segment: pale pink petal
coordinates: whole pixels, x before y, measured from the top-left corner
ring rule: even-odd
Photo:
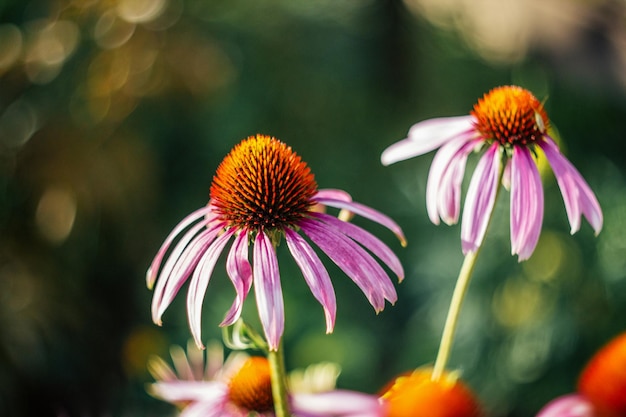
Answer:
[[[563,197],[572,235],[580,229],[581,218],[581,214],[584,215],[594,230],[596,236],[601,231],[603,224],[603,216],[601,208],[594,193],[575,167],[561,154],[557,146],[551,138],[544,136],[544,141],[540,141],[539,143],[547,158],[553,170]]]
[[[481,158],[472,176],[466,197],[463,213],[461,228],[461,233],[462,249],[464,254],[475,251],[480,247],[483,241],[492,211],[495,204],[495,200],[499,185],[499,173],[501,165],[501,155],[499,143],[494,143]]]
[[[301,417],[383,417],[385,409],[383,404],[376,396],[352,391],[342,390],[335,390],[326,392],[310,394],[296,394],[292,396],[291,403],[294,415]]]
[[[195,402],[183,408],[178,417],[247,417],[248,413],[247,411],[241,410],[236,407],[227,406],[227,400],[216,404],[212,402]]]
[[[381,156],[381,161],[383,165],[387,165],[427,153],[441,146],[455,137],[459,135],[473,130],[473,122],[474,118],[471,116],[457,116],[459,117],[436,118],[423,121],[412,126],[409,131],[407,138],[396,143],[390,146],[384,150]]]
[[[148,391],[152,395],[167,402],[174,403],[180,403],[190,401],[196,402],[201,401],[209,403],[218,404],[222,402],[227,397],[228,391],[227,385],[222,382],[214,381],[189,381],[178,380],[169,382],[159,382],[149,385]]]
[[[284,305],[277,257],[273,246],[268,236],[262,230],[257,233],[254,244],[253,257],[253,270],[255,293],[258,310],[261,322],[270,350],[277,350],[281,338],[284,330]]]
[[[223,226],[219,224],[214,225],[211,229],[205,230],[197,234],[199,230],[207,226],[202,223],[198,223],[179,241],[166,263],[163,269],[159,275],[159,279],[155,288],[152,301],[152,316],[153,320],[156,324],[161,325],[161,317],[193,270],[206,249],[216,236]]]
[[[574,394],[569,394],[555,399],[550,402],[540,410],[536,417],[598,417],[594,411],[591,403],[587,399],[580,395]]]
[[[157,277],[158,271],[164,256],[174,239],[185,229],[194,222],[210,213],[212,207],[206,206],[193,212],[187,216],[180,222],[176,226],[170,233],[165,240],[158,251],[149,268],[146,275],[146,283],[148,288],[151,290]],[[208,223],[207,221],[202,223]]]
[[[156,278],[150,280],[152,285],[157,280],[154,290],[153,301],[153,308],[156,301],[160,302],[164,288],[172,270],[178,261],[181,255],[188,245],[207,224],[202,223],[197,223],[188,230],[184,234],[177,243],[167,259],[163,268],[159,271],[162,260],[169,247],[172,242],[171,235],[168,238],[157,255],[148,271],[148,276]],[[155,280],[158,275],[162,279]],[[185,227],[190,225],[186,222]],[[179,229],[178,225],[175,230]],[[153,315],[154,318],[154,310]]]
[[[359,245],[332,226],[313,219],[306,219],[299,224],[303,232],[338,266],[359,286],[377,312],[383,310],[385,298],[393,304],[397,299],[397,295],[390,279],[380,265]]]
[[[334,327],[336,314],[336,300],[333,286],[329,274],[321,261],[317,255],[307,242],[295,232],[288,228],[285,231],[286,241],[289,249],[294,259],[298,265],[306,281],[314,296],[320,303],[324,309],[326,321],[326,332],[331,333]]]
[[[192,335],[196,344],[200,348],[204,348],[201,338],[201,312],[205,293],[215,265],[224,248],[234,233],[234,229],[230,229],[217,238],[206,250],[193,273],[189,286],[187,297],[187,303],[188,319]]]
[[[382,213],[374,209],[359,203],[327,198],[320,198],[318,197],[314,200],[320,203],[332,207],[341,209],[345,209],[382,225],[392,231],[398,238],[404,247],[406,244],[406,240],[402,231],[399,225],[389,217]]]
[[[190,381],[203,379],[201,375],[199,378],[195,378],[194,372],[190,363],[187,355],[184,349],[178,345],[174,345],[170,347],[170,354],[172,358],[172,362],[178,376],[176,379],[181,380],[186,380]],[[202,353],[202,351],[195,349],[196,352]]]
[[[224,319],[219,326],[229,326],[235,323],[241,315],[243,305],[252,284],[252,270],[248,258],[248,234],[245,230],[240,232],[235,239],[228,256],[226,266],[227,272],[235,288],[236,296],[232,306],[226,314]]]
[[[525,147],[514,146],[511,164],[511,187],[510,220],[511,246],[512,254],[518,254],[519,262],[528,259],[532,254],[538,241],[542,226],[544,201],[541,179],[536,165],[529,150]]]
[[[468,156],[477,145],[477,141],[472,139],[474,135],[461,135],[442,146],[433,159],[428,177],[426,196],[427,211],[431,221],[438,226],[440,218],[447,224],[455,224],[458,220],[460,209],[460,202],[461,186]]]
[[[314,201],[318,198],[324,198],[349,202],[353,200],[350,194],[343,190],[337,189],[319,189],[313,197]]]
[[[315,214],[315,216],[326,223],[331,224],[347,236],[356,241],[378,257],[382,261],[398,276],[400,282],[404,277],[404,271],[400,261],[393,251],[378,238],[365,230],[351,223],[342,221],[332,216],[324,214]]]

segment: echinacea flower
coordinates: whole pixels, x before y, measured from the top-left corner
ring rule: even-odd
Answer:
[[[577,392],[573,394],[568,394],[555,399],[550,402],[538,413],[536,417],[621,417],[626,416],[626,333],[622,333],[610,341],[593,355],[583,370],[578,381]]]
[[[404,236],[399,226],[387,216],[373,209],[353,201],[345,191],[330,189],[318,190],[314,177],[306,163],[287,145],[272,137],[257,135],[244,140],[229,153],[218,167],[211,186],[209,203],[189,215],[176,226],[160,248],[147,273],[147,284],[150,289],[157,280],[152,303],[152,319],[160,325],[162,315],[186,280],[191,276],[187,299],[188,316],[192,334],[198,346],[202,346],[200,335],[200,319],[203,299],[215,265],[220,255],[232,239],[226,262],[226,270],[236,290],[236,297],[221,325],[232,325],[240,316],[244,301],[253,283],[259,315],[270,350],[276,350],[284,329],[284,312],[281,280],[275,247],[284,236],[288,248],[313,294],[324,308],[327,334],[333,331],[336,314],[336,299],[329,275],[321,260],[303,235],[316,245],[357,284],[377,312],[384,308],[386,300],[394,304],[398,295],[388,275],[372,254],[402,280],[403,269],[398,259],[388,246],[364,229],[323,212],[326,206],[349,211],[381,224],[395,233],[404,245]],[[178,242],[169,253],[169,258],[164,262],[165,255],[178,237]],[[248,258],[248,246],[252,244],[252,266]]]
[[[541,232],[544,208],[543,190],[540,175],[532,155],[538,150],[542,150],[552,168],[562,194],[572,234],[579,230],[582,215],[588,220],[597,235],[600,231],[603,223],[602,211],[594,194],[587,183],[576,169],[562,154],[549,132],[549,120],[542,103],[528,90],[515,86],[502,86],[492,90],[476,103],[470,115],[426,120],[411,127],[407,138],[388,147],[381,156],[382,164],[387,165],[439,149],[433,160],[427,181],[426,202],[429,218],[435,225],[442,221],[449,225],[457,222],[460,214],[461,187],[467,159],[470,153],[476,150],[485,149],[477,165],[469,185],[464,206],[461,228],[462,249],[465,255],[481,246],[501,182],[510,186],[511,211],[510,226],[512,252],[521,261],[531,257]]]
[[[223,352],[219,346],[211,346],[207,353],[206,366],[204,363],[203,352],[189,347],[188,351],[191,356],[187,360],[183,348],[174,347],[172,351],[174,370],[163,360],[159,358],[152,359],[148,366],[156,381],[148,387],[148,392],[155,397],[178,406],[181,417],[246,417],[251,414],[269,417],[274,416],[269,364],[265,357],[252,356],[239,352],[233,353],[224,361]],[[292,393],[289,399],[292,416],[297,417],[383,417],[384,407],[376,396],[345,390],[333,390],[325,392],[300,394]]]
[[[459,379],[458,374],[452,372],[443,374],[439,379],[432,379],[432,368],[422,367],[399,376],[386,385],[382,390],[381,397],[386,406],[386,417],[480,417],[483,413],[479,402],[471,390]]]

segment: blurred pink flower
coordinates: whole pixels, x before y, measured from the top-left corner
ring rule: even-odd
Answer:
[[[152,319],[160,325],[162,315],[186,280],[191,276],[187,300],[188,316],[192,334],[198,346],[202,346],[200,319],[203,299],[216,262],[230,241],[234,238],[226,262],[226,270],[236,290],[236,297],[221,326],[232,325],[240,316],[245,299],[254,281],[257,308],[270,350],[276,350],[284,329],[284,309],[278,262],[275,247],[284,235],[289,250],[316,299],[320,302],[325,312],[327,334],[333,331],[336,313],[336,300],[329,274],[318,256],[300,232],[314,243],[357,284],[377,312],[384,308],[386,300],[394,304],[397,298],[395,289],[388,275],[372,255],[376,255],[401,281],[404,273],[398,258],[383,242],[365,230],[323,212],[326,206],[333,207],[363,216],[386,227],[395,233],[404,245],[405,240],[401,229],[393,220],[376,210],[352,201],[348,194],[340,190],[319,190],[310,169],[292,149],[275,138],[259,135],[245,139],[227,155],[218,168],[212,184],[209,204],[189,215],[178,224],[163,243],[147,272],[147,285],[151,289],[157,280],[152,302]],[[248,245],[253,245],[252,266],[248,259]],[[179,241],[170,252],[170,246],[177,237]],[[162,266],[166,253],[170,256]]]
[[[475,251],[481,246],[500,185],[499,181],[510,187],[511,208],[510,223],[512,254],[517,254],[520,261],[528,259],[534,251],[541,231],[544,209],[543,189],[538,169],[533,159],[533,153],[538,146],[545,155],[553,170],[562,194],[572,234],[579,230],[582,216],[586,217],[597,235],[603,224],[602,212],[595,195],[575,167],[561,154],[557,145],[548,133],[549,120],[542,104],[528,90],[515,86],[502,86],[492,90],[476,103],[470,115],[426,120],[411,127],[407,138],[388,147],[381,156],[382,164],[387,165],[432,151],[440,147],[433,160],[427,183],[426,202],[429,218],[436,225],[441,220],[448,224],[457,223],[460,211],[461,189],[467,158],[472,151],[486,148],[473,174],[466,197],[461,228],[462,249],[464,253]]]
[[[557,398],[551,401],[539,411],[536,417],[597,417],[590,402],[583,396],[576,394],[569,394]]]
[[[181,417],[246,417],[252,413],[267,417],[274,417],[269,365],[266,358],[238,352],[230,355],[224,363],[223,352],[219,346],[210,346],[207,352],[207,362],[204,366],[203,353],[191,346],[188,348],[189,360],[181,348],[175,346],[172,351],[174,370],[160,358],[153,358],[149,363],[149,369],[157,381],[148,387],[148,392],[155,397],[178,406]],[[383,417],[384,405],[376,396],[345,390],[333,390],[331,391],[305,394],[291,393],[289,401],[291,412],[295,417]]]

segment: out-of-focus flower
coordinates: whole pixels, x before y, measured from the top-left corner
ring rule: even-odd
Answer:
[[[550,402],[538,413],[536,417],[622,417],[626,415],[626,333],[622,333],[599,350],[591,359],[583,370],[578,382],[577,393],[561,396]]]
[[[502,86],[492,90],[476,103],[470,115],[427,120],[412,126],[407,138],[388,147],[382,154],[382,164],[387,165],[432,151],[440,147],[433,160],[427,182],[426,201],[429,218],[436,225],[442,220],[448,224],[455,224],[459,218],[461,187],[467,159],[472,151],[486,149],[473,174],[466,197],[461,228],[462,249],[465,254],[476,250],[481,246],[501,182],[510,188],[511,202],[510,225],[512,252],[521,261],[531,257],[541,232],[544,206],[542,182],[533,155],[538,149],[542,150],[551,166],[560,187],[572,233],[579,231],[582,215],[588,220],[597,235],[600,231],[603,223],[602,211],[593,192],[577,170],[561,153],[557,145],[548,133],[549,120],[541,102],[528,90],[515,86]]]
[[[157,381],[147,388],[151,395],[176,405],[181,409],[180,417],[202,416],[207,417],[219,416],[232,417],[245,417],[252,413],[269,417],[274,416],[269,364],[266,358],[257,356],[250,357],[244,353],[233,353],[223,363],[223,353],[220,346],[211,345],[207,352],[206,368],[202,357],[203,353],[192,346],[188,346],[189,360],[181,348],[173,347],[172,354],[175,370],[170,367],[160,358],[153,359],[149,364],[149,369]],[[309,394],[292,394],[289,399],[292,415],[302,417],[341,417],[383,417],[384,405],[374,396],[351,391],[334,390],[325,392]]]
[[[583,396],[575,394],[569,394],[557,398],[551,401],[544,407],[539,412],[536,417],[597,417],[590,402]]]
[[[626,415],[626,333],[622,333],[612,340],[595,354],[583,370],[578,383],[578,392],[591,402],[598,417],[620,417]]]
[[[362,290],[376,311],[382,311],[387,300],[393,303],[397,297],[395,289],[387,273],[370,253],[374,254],[402,280],[404,272],[398,258],[382,241],[363,229],[319,211],[327,206],[348,210],[381,224],[393,231],[404,244],[404,237],[400,227],[386,215],[351,200],[348,194],[340,190],[318,190],[314,177],[307,165],[290,147],[274,138],[258,135],[244,140],[227,155],[218,168],[211,187],[209,204],[182,220],[166,239],[147,272],[147,285],[151,288],[157,279],[152,305],[152,316],[155,323],[160,324],[162,315],[186,280],[191,276],[187,304],[190,327],[196,343],[201,347],[200,318],[203,298],[217,260],[230,240],[234,238],[226,262],[227,272],[236,290],[236,298],[221,325],[231,325],[239,318],[245,299],[254,281],[257,308],[270,350],[276,350],[284,329],[284,308],[278,263],[275,247],[284,235],[288,247],[312,292],[325,311],[327,332],[332,332],[336,314],[336,299],[328,272],[311,246],[298,232],[303,233],[336,263]],[[178,241],[163,266],[164,257],[177,237]],[[248,245],[253,245],[252,266],[248,259]]]
[[[381,397],[386,406],[386,417],[478,417],[482,415],[481,406],[472,392],[458,377],[457,373],[446,373],[436,380],[432,379],[432,368],[419,368],[413,371],[404,374],[396,378],[384,387]]]

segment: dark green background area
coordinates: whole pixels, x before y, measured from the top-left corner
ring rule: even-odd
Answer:
[[[605,213],[604,229],[597,238],[585,220],[579,233],[570,235],[562,198],[549,168],[544,174],[545,213],[543,234],[533,258],[520,264],[510,253],[507,191],[502,193],[463,308],[451,361],[493,416],[531,416],[550,399],[574,390],[578,374],[596,349],[626,328],[626,196],[625,189],[626,124],[625,52],[613,43],[602,2],[581,26],[579,47],[565,51],[543,45],[531,47],[522,59],[495,62],[473,51],[459,31],[440,29],[398,0],[289,2],[182,0],[167,3],[175,19],[165,27],[139,23],[124,47],[131,62],[145,52],[155,59],[121,87],[101,86],[103,71],[116,75],[115,48],[103,48],[94,32],[107,2],[0,1],[0,24],[22,29],[26,45],[33,21],[61,19],[74,22],[79,34],[76,46],[52,79],[36,82],[23,58],[0,70],[0,416],[171,416],[174,408],[145,394],[145,385],[153,380],[144,367],[150,354],[166,355],[169,344],[185,345],[189,336],[185,310],[186,285],[165,314],[163,327],[154,326],[150,317],[151,292],[145,286],[145,271],[164,238],[180,219],[206,203],[212,176],[223,157],[243,138],[259,133],[275,136],[288,144],[310,165],[320,188],[338,188],[395,219],[403,228],[409,243],[404,249],[389,231],[362,218],[353,220],[385,241],[400,257],[407,276],[397,287],[398,301],[377,316],[359,289],[322,254],[336,289],[338,307],[335,333],[325,336],[324,314],[283,244],[278,249],[286,312],[285,351],[289,370],[323,361],[336,361],[342,368],[338,386],[374,393],[396,374],[434,361],[449,300],[462,260],[458,226],[432,225],[425,212],[425,189],[432,153],[383,168],[379,155],[389,145],[405,137],[411,125],[426,118],[467,114],[480,96],[500,84],[518,84],[532,90],[545,105],[565,153],[594,189]],[[235,296],[221,259],[210,282],[203,311],[204,339],[220,339],[219,323]],[[57,241],[44,233],[38,216],[46,192],[61,189],[74,199],[75,217],[70,233]],[[12,139],[23,121],[10,118],[23,102],[37,111],[32,133],[22,140]],[[243,317],[251,323],[258,323],[253,297],[249,297]],[[464,191],[478,157],[471,156]],[[104,99],[111,101],[107,111],[95,111]],[[626,23],[622,9],[611,21]]]

